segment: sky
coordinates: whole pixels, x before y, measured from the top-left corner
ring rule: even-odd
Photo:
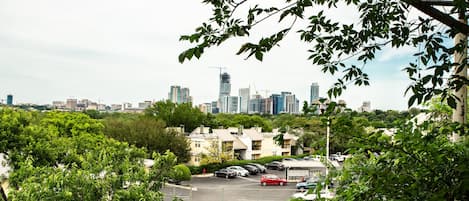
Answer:
[[[231,40],[221,46],[207,50],[200,60],[178,63],[178,54],[192,46],[186,42],[179,41],[180,35],[193,33],[195,28],[210,17],[211,9],[199,0],[158,1],[152,0],[77,0],[73,1],[53,0],[32,1],[28,0],[0,0],[0,99],[6,99],[7,94],[13,94],[15,103],[51,104],[55,100],[64,101],[69,98],[88,99],[107,104],[117,104],[128,102],[135,104],[148,100],[159,100],[166,99],[171,85],[178,85],[189,88],[195,105],[216,100],[218,96],[219,69],[210,67],[226,67],[225,71],[231,75],[232,95],[238,95],[238,88],[251,87],[251,93],[258,91],[261,95],[289,91],[295,94],[301,102],[309,100],[310,83],[317,82],[320,87],[320,96],[325,97],[327,90],[334,82],[334,78],[321,72],[319,67],[313,65],[308,60],[307,45],[299,41],[299,35],[295,33],[289,35],[280,45],[264,56],[264,62],[235,55],[242,43],[255,41],[259,36],[253,34],[252,39],[246,38]],[[364,87],[350,86],[338,99],[346,100],[348,108],[356,109],[365,101],[370,101],[372,109],[407,110],[407,100],[403,93],[410,82],[402,70],[410,60],[409,56],[418,50],[410,48],[398,49],[385,48],[377,56],[376,61],[367,65],[365,70],[370,76],[372,86]],[[355,9],[340,8],[329,12],[341,13],[334,18],[344,22],[350,22],[357,18]],[[271,24],[258,26],[254,31],[266,33],[275,29]]]

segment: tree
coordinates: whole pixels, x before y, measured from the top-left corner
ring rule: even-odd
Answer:
[[[106,118],[103,122],[105,126],[104,132],[106,136],[112,137],[117,140],[127,142],[138,147],[146,148],[149,153],[157,152],[162,154],[169,150],[176,155],[179,162],[187,162],[190,158],[190,145],[184,134],[178,133],[172,130],[166,130],[166,124],[161,120],[156,120],[156,119],[143,116],[137,119],[114,118],[110,117]]]
[[[145,110],[145,114],[150,117],[154,117],[163,121],[166,122],[167,126],[173,127],[177,127],[184,126],[185,130],[189,132],[201,125],[206,119],[206,115],[196,108],[192,107],[191,103],[187,103],[177,104],[170,102],[172,101],[166,100],[168,101],[159,101],[150,107]]]
[[[455,74],[449,75],[452,71],[461,73],[467,64],[467,60],[452,61],[452,54],[457,53],[464,54],[466,46],[464,42],[456,41],[456,45],[445,44],[445,39],[454,38],[457,33],[469,34],[469,26],[465,23],[459,21],[431,6],[430,2],[425,2],[418,0],[405,0],[401,1],[391,0],[364,1],[352,0],[299,0],[293,1],[287,0],[282,3],[267,3],[259,4],[254,1],[234,1],[204,0],[203,3],[210,5],[213,11],[212,17],[195,30],[195,33],[181,36],[180,40],[195,43],[194,47],[186,50],[179,55],[179,61],[183,62],[194,57],[200,58],[205,49],[222,44],[230,38],[243,37],[248,37],[259,24],[270,22],[266,19],[277,17],[278,21],[271,25],[279,28],[277,32],[263,37],[257,42],[248,42],[240,46],[238,54],[247,54],[248,58],[253,56],[258,60],[263,61],[263,55],[279,44],[289,34],[298,32],[300,40],[308,44],[309,60],[315,65],[320,66],[322,71],[338,77],[337,81],[328,92],[328,96],[338,96],[346,89],[348,84],[363,85],[369,85],[369,77],[362,67],[375,59],[376,54],[384,47],[401,48],[407,46],[414,47],[423,46],[422,50],[415,54],[416,59],[404,69],[412,82],[406,91],[412,93],[409,99],[408,106],[430,100],[434,95],[440,95],[452,108],[456,107],[457,98],[452,92],[466,86],[469,82],[466,77]],[[327,9],[339,6],[345,6],[351,10],[356,10],[359,17],[359,22],[348,24],[334,21]],[[469,5],[463,1],[448,2],[453,6],[451,12],[464,13]],[[429,16],[422,15],[416,20],[409,18],[409,9],[411,5]],[[437,20],[448,26],[445,31],[439,31]],[[313,9],[318,7],[323,9],[317,12]],[[296,28],[304,24],[308,26],[297,29]],[[351,57],[356,62],[349,62]]]
[[[12,168],[9,178],[10,187],[8,200],[34,201],[39,200],[160,200],[163,195],[160,191],[164,181],[176,161],[175,155],[167,151],[163,154],[153,154],[152,157],[155,161],[155,165],[147,172],[144,167],[143,160],[147,155],[144,150],[106,137],[102,133],[103,126],[100,122],[82,113],[73,113],[51,112],[44,114],[6,108],[0,108],[0,129],[2,137],[0,141],[2,152],[7,154],[8,165]]]
[[[452,200],[469,200],[469,167],[467,163],[469,156],[468,140],[457,143],[453,143],[448,140],[448,135],[455,131],[456,126],[445,124],[434,124],[427,122],[421,125],[402,124],[396,134],[391,138],[379,132],[375,133],[367,138],[362,138],[361,146],[353,150],[354,156],[345,163],[340,179],[340,184],[337,190],[338,200]]]

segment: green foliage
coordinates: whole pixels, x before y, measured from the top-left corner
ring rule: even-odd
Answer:
[[[183,164],[179,164],[179,165],[174,166],[171,172],[169,177],[177,181],[187,181],[191,180],[191,171],[187,166]]]
[[[152,156],[156,163],[148,172],[144,169],[143,160],[146,156],[145,150],[105,137],[102,132],[103,125],[99,122],[82,113],[47,112],[45,115],[6,108],[0,108],[0,124],[2,152],[7,154],[8,165],[13,168],[9,178],[9,200],[33,201],[40,200],[153,200],[162,199],[162,193],[158,191],[162,186],[162,182],[168,175],[176,160],[174,154],[167,152],[162,155],[156,154]]]
[[[403,69],[407,74],[411,83],[405,92],[411,92],[408,105],[426,102],[436,95],[440,95],[453,109],[456,104],[456,98],[450,91],[464,87],[469,83],[468,78],[461,76],[449,75],[454,67],[458,73],[467,65],[467,60],[459,61],[453,61],[452,56],[455,52],[464,53],[465,44],[459,43],[455,45],[443,42],[448,38],[452,38],[463,29],[467,35],[468,26],[453,19],[446,21],[440,19],[447,14],[433,11],[426,12],[429,16],[420,15],[418,19],[408,18],[411,5],[422,10],[422,2],[407,0],[403,1],[381,0],[373,1],[341,0],[299,0],[295,1],[287,0],[278,3],[249,1],[234,1],[204,0],[203,3],[209,5],[214,12],[209,20],[195,29],[195,33],[180,36],[180,40],[189,42],[195,46],[182,52],[178,58],[181,63],[194,57],[200,58],[207,48],[220,45],[231,38],[256,36],[256,42],[247,42],[241,45],[237,54],[245,54],[248,58],[253,56],[260,61],[264,60],[264,55],[281,42],[287,34],[297,34],[298,40],[307,44],[308,59],[312,64],[320,67],[322,71],[336,77],[337,81],[327,94],[336,97],[342,94],[350,83],[358,86],[369,85],[369,75],[363,70],[365,65],[373,61],[382,49],[391,47],[397,49],[405,47],[423,47],[414,54],[415,59],[411,60],[408,66]],[[357,22],[342,23],[334,20],[334,8],[340,5],[350,10],[355,10],[359,18]],[[270,22],[269,27],[277,28],[275,32],[262,33],[263,29],[255,29],[260,23],[266,24]],[[445,32],[438,28],[440,24],[433,17],[445,23],[449,27]],[[456,3],[459,9],[466,10],[468,6],[464,3]],[[266,20],[270,18],[276,18],[277,20]],[[319,12],[315,8],[323,8]],[[457,11],[455,6],[452,12]]]
[[[189,166],[190,171],[194,174],[201,174],[203,170],[204,168],[208,174],[209,173],[210,173],[225,167],[237,165],[240,166],[245,165],[252,162],[256,163],[263,164],[269,163],[273,161],[279,161],[283,159],[283,158],[287,158],[294,157],[292,158],[299,157],[303,157],[303,155],[299,156],[273,156],[263,157],[259,159],[253,160],[235,160],[229,161],[222,163],[215,163],[205,164],[198,166]]]
[[[167,126],[172,127],[177,127],[184,126],[186,132],[190,132],[202,124],[206,120],[206,115],[196,108],[192,107],[192,104],[190,103],[175,104],[168,100],[166,101],[159,101],[150,107],[145,110],[146,116],[150,117],[154,117],[161,120],[165,122]]]
[[[222,113],[214,116],[213,123],[211,123],[211,127],[213,128],[224,127],[224,128],[231,127],[235,127],[242,126],[245,128],[261,127],[264,132],[271,132],[272,130],[272,125],[271,121],[258,115],[235,114],[226,114]]]
[[[155,152],[164,153],[169,150],[177,156],[179,162],[187,162],[190,158],[189,152],[190,150],[190,146],[188,141],[184,134],[178,133],[172,130],[165,130],[165,123],[161,120],[156,120],[152,117],[141,117],[134,119],[107,117],[103,122],[105,126],[104,131],[105,135],[121,141],[127,142],[138,147],[145,147],[149,153]]]
[[[352,159],[346,161],[340,180],[340,186],[337,190],[338,200],[465,200],[469,199],[469,167],[467,163],[469,156],[468,139],[456,143],[450,142],[447,138],[458,128],[453,125],[434,124],[427,122],[420,126],[409,124],[403,124],[392,139],[384,134],[376,133],[360,142],[362,146],[356,148]]]

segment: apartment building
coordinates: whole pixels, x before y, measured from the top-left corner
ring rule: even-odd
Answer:
[[[263,133],[261,128],[255,127],[257,128],[244,129],[243,127],[222,129],[213,129],[211,133],[209,128],[201,126],[195,129],[188,137],[191,148],[191,158],[190,165],[200,165],[201,160],[203,155],[214,154],[220,154],[241,160],[251,160],[269,156],[287,156],[292,154],[291,149],[295,144],[298,137],[289,133],[284,134],[284,141],[283,145],[279,145],[275,142],[274,137],[279,134],[278,129],[276,129],[272,132]]]

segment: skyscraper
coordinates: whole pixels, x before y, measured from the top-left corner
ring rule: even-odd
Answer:
[[[171,102],[179,104],[183,103],[187,103],[192,102],[192,97],[190,96],[190,92],[189,88],[181,88],[180,86],[174,85],[172,86],[170,86],[170,91],[168,94],[168,98]]]
[[[240,88],[239,91],[239,96],[241,100],[240,101],[240,113],[248,113],[249,109],[250,92],[250,88]]]
[[[6,101],[7,105],[13,105],[13,95],[9,94],[8,96],[7,94],[7,103]]]
[[[283,110],[284,100],[281,95],[277,94],[273,94],[271,95],[272,103],[272,114],[276,115],[281,113]]]
[[[319,87],[318,83],[315,82],[311,84],[310,89],[310,103],[311,105],[314,101],[319,99]]]
[[[220,84],[219,99],[220,99],[224,96],[230,96],[231,88],[230,79],[230,75],[226,72],[220,75]]]

